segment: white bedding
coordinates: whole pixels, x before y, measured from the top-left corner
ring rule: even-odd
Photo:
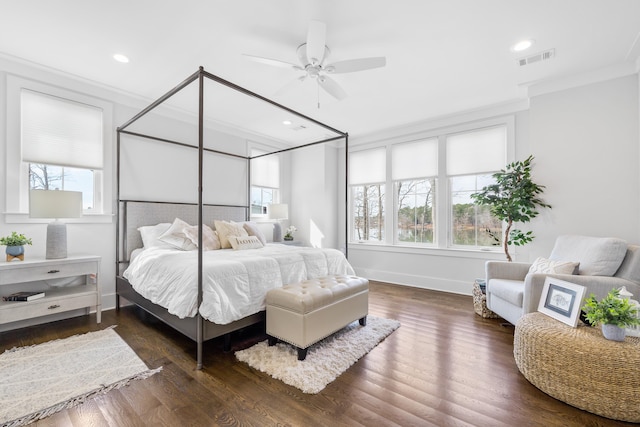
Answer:
[[[287,284],[333,274],[355,274],[342,252],[335,250],[289,246],[280,244],[267,244],[264,248],[238,251],[226,249],[203,252],[203,300],[198,312],[205,318],[218,324],[226,324],[263,310],[265,297],[268,290]],[[124,273],[125,277],[136,291],[154,303],[163,306],[171,313],[181,318],[195,316],[197,308],[197,251],[185,251],[153,247],[144,250],[136,256]]]

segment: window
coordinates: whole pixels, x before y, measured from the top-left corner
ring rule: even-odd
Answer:
[[[384,213],[386,169],[386,148],[381,148],[349,153],[350,184],[351,216],[350,239],[357,241],[383,241],[385,237],[385,217]]]
[[[470,196],[493,182],[492,174],[504,167],[508,159],[507,153],[513,149],[513,117],[503,117],[441,129],[415,141],[401,142],[390,141],[381,146],[349,153],[350,205],[350,241],[436,248],[465,248],[472,249],[493,247],[502,240],[502,223],[492,216],[488,207],[475,206]],[[393,191],[385,193],[385,186]]]
[[[435,222],[434,199],[438,169],[438,138],[432,138],[428,140],[393,145],[391,149],[392,159],[392,177],[396,191],[395,205],[396,209],[396,237],[397,243],[413,243],[430,244],[434,243],[434,226]]]
[[[257,157],[251,159],[251,216],[267,215],[267,205],[279,202],[280,172],[280,158],[278,154],[268,155],[266,151],[253,148],[251,150],[251,157]]]
[[[476,206],[469,196],[487,185],[493,183],[492,174],[504,167],[506,160],[506,126],[498,126],[489,128],[447,136],[446,140],[447,172],[449,179],[451,206],[450,242],[452,246],[474,246],[485,247],[501,243],[502,225],[500,221],[492,217],[487,207]]]
[[[103,114],[100,108],[22,88],[21,95],[21,143],[22,161],[28,164],[29,178],[29,189],[55,189],[81,191],[83,195],[83,210],[101,210],[101,201],[96,195],[101,193],[95,191],[96,180],[93,175],[100,173],[103,167]]]
[[[51,165],[29,163],[29,179],[30,183],[29,188],[33,189],[79,191],[83,193],[83,211],[92,211],[95,205],[94,192],[94,171],[86,169],[75,168]]]
[[[485,186],[492,184],[494,181],[491,175],[469,175],[471,176],[452,177],[450,181],[451,191],[452,245],[456,246],[461,245],[486,247],[500,244],[502,235],[502,225],[500,221],[491,215],[488,206],[476,206],[471,199],[470,195],[479,191]]]

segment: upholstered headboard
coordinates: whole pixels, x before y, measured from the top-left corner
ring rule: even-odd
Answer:
[[[193,225],[198,224],[198,205],[188,204],[157,202],[123,201],[120,205],[119,215],[120,233],[118,244],[119,250],[119,262],[129,261],[132,250],[143,247],[141,236],[137,229],[142,226],[153,225],[164,222],[172,223],[177,217]],[[240,222],[248,219],[248,208],[237,206],[225,206],[205,205],[203,209],[203,223],[211,226],[215,219],[228,220]]]

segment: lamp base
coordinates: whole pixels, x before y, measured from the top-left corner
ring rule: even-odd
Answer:
[[[59,221],[54,221],[47,226],[46,255],[46,259],[59,259],[67,257],[67,241],[66,224]]]
[[[281,242],[282,240],[282,228],[280,223],[276,221],[273,225],[273,242]]]

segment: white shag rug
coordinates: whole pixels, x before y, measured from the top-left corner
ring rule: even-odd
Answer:
[[[7,350],[0,357],[0,425],[13,427],[24,425],[51,415],[63,409],[75,406],[94,396],[125,385],[131,380],[149,377],[163,368],[149,370],[147,366],[112,328],[52,341],[37,345]]]
[[[245,350],[237,351],[235,354],[238,360],[246,363],[250,366],[303,391],[310,394],[318,393],[400,326],[400,322],[368,315],[366,327],[360,326],[357,320],[340,331],[309,347],[305,361],[297,361],[297,351],[294,346],[281,342],[269,348],[267,339]]]

